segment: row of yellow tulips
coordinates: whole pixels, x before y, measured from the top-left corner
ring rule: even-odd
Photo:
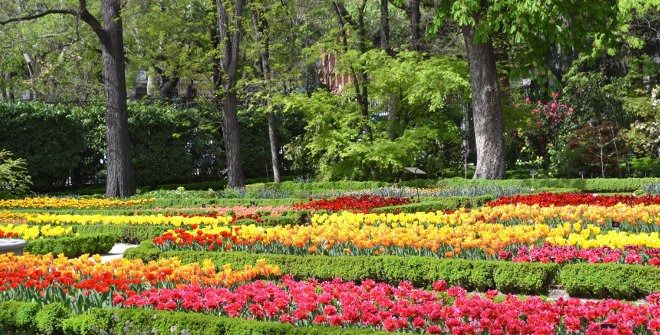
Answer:
[[[0,236],[15,236],[27,240],[35,239],[41,237],[58,237],[70,235],[72,234],[72,227],[58,226],[47,225],[39,226],[23,224],[16,225],[12,224],[8,224],[6,225],[0,225]]]
[[[566,221],[585,221],[599,225],[616,224],[660,226],[660,205],[626,205],[620,204],[608,207],[587,205],[552,207],[542,207],[535,205],[516,204],[491,207],[486,206],[472,209],[460,209],[452,213],[436,212],[398,213],[361,213],[343,212],[327,214],[314,214],[311,222],[320,224],[339,223],[363,224],[368,225],[382,223],[394,224],[417,223],[422,223],[434,225],[461,225],[478,223],[507,222],[522,224],[529,224],[542,223],[553,220]]]
[[[545,224],[523,225],[509,225],[486,223],[479,223],[457,226],[437,226],[414,223],[407,223],[394,226],[385,224],[367,225],[358,225],[346,222],[335,222],[307,226],[279,227],[240,226],[228,227],[220,226],[203,228],[181,234],[175,230],[170,231],[176,243],[209,242],[202,239],[215,238],[230,240],[235,245],[277,245],[300,248],[307,247],[331,249],[336,246],[349,245],[362,249],[383,248],[393,247],[431,250],[437,252],[449,247],[453,250],[478,248],[492,254],[510,245],[531,245],[544,242],[558,246],[573,245],[583,248],[639,246],[649,248],[660,248],[660,237],[658,232],[644,233],[633,233],[612,230],[604,231],[599,227],[591,224],[566,223],[553,227]],[[189,236],[184,239],[178,237]]]
[[[128,200],[101,198],[70,198],[48,197],[31,197],[33,198],[13,199],[0,200],[0,208],[15,208],[32,209],[55,208],[70,208],[77,209],[100,208],[123,207],[128,207],[147,204],[152,202],[156,199],[132,199]]]
[[[159,225],[164,226],[187,227],[195,225],[200,226],[207,226],[226,225],[232,223],[232,217],[228,215],[215,217],[192,217],[176,216],[154,215],[103,215],[99,214],[89,215],[66,214],[34,213],[0,212],[0,222],[9,221],[27,222],[28,224],[41,225],[45,224],[58,225],[83,225],[106,224],[137,225]]]

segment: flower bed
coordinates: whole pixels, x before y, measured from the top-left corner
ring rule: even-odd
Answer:
[[[312,223],[325,224],[351,223],[356,225],[384,223],[395,224],[422,223],[433,225],[463,225],[477,223],[503,223],[508,225],[523,224],[540,224],[545,223],[551,225],[580,221],[606,227],[614,227],[632,231],[657,231],[660,227],[660,205],[617,205],[608,207],[587,205],[552,207],[543,207],[536,205],[518,204],[520,205],[506,205],[491,207],[487,206],[469,209],[459,209],[450,213],[438,211],[432,212],[398,213],[355,213],[347,211],[327,214],[316,214],[312,216]]]
[[[206,287],[188,285],[172,289],[151,289],[125,298],[119,295],[115,296],[114,303],[125,307],[149,307],[162,310],[194,311],[260,320],[272,320],[299,325],[322,325],[366,327],[391,331],[425,332],[432,334],[450,333],[455,334],[479,333],[498,334],[516,333],[531,334],[551,334],[576,332],[599,333],[602,329],[644,331],[660,331],[660,298],[657,294],[647,298],[649,305],[636,305],[614,300],[606,300],[595,302],[582,302],[576,299],[552,301],[544,301],[536,297],[523,299],[512,296],[502,296],[496,291],[489,291],[484,295],[470,295],[460,287],[447,288],[446,282],[434,282],[435,292],[416,289],[408,282],[402,282],[397,286],[366,280],[359,284],[337,280],[329,282],[297,281],[285,275],[281,284],[259,281],[238,286],[234,289]]]
[[[633,196],[631,195],[599,195],[584,193],[541,193],[537,194],[515,195],[500,198],[487,204],[487,206],[497,206],[513,204],[537,205],[542,207],[557,206],[581,205],[612,206],[619,204],[632,205],[638,205],[642,204],[649,205],[656,205],[660,204],[660,195]]]
[[[421,255],[438,257],[476,259],[497,259],[504,254],[516,257],[522,248],[521,260],[526,259],[527,246],[546,244],[554,246],[570,246],[566,249],[550,249],[555,258],[564,259],[560,251],[573,250],[572,261],[593,260],[624,261],[658,264],[657,258],[660,239],[660,233],[631,233],[611,230],[606,232],[593,225],[566,224],[553,228],[545,224],[507,226],[500,224],[474,224],[458,226],[432,226],[413,223],[402,225],[375,224],[362,226],[349,223],[330,223],[307,226],[266,227],[248,226],[213,227],[187,231],[183,229],[171,230],[152,240],[162,250],[227,250],[292,254],[349,255]],[[598,248],[604,258],[580,256],[579,249]],[[637,246],[632,253],[629,246]],[[625,249],[620,252],[614,249]]]
[[[183,264],[175,258],[166,259],[145,263],[140,260],[116,260],[106,263],[100,263],[100,257],[81,257],[73,260],[63,257],[29,255],[17,256],[10,254],[0,254],[0,300],[39,301],[43,303],[60,302],[69,304],[72,309],[80,311],[95,307],[111,306],[111,295],[127,297],[147,289],[171,287],[182,284],[193,284],[211,286],[229,286],[263,276],[279,274],[278,268],[259,260],[256,266],[247,265],[241,270],[235,270],[229,265],[225,265],[221,271],[217,271],[213,262]]]
[[[342,196],[331,199],[326,199],[314,200],[294,205],[294,209],[301,210],[316,210],[339,211],[343,210],[361,212],[366,212],[370,209],[380,207],[399,205],[410,203],[410,199],[406,198],[392,197],[387,197],[372,195],[351,195],[347,196]]]

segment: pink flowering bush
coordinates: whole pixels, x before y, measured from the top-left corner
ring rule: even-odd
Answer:
[[[647,304],[632,304],[616,300],[582,301],[576,299],[545,301],[537,297],[521,298],[514,296],[503,296],[493,289],[482,296],[469,294],[460,287],[447,287],[446,283],[438,282],[433,285],[434,291],[413,288],[410,282],[402,282],[397,286],[366,280],[359,284],[339,280],[320,282],[313,280],[297,281],[286,275],[280,284],[264,281],[257,281],[230,289],[190,285],[169,289],[155,289],[125,296],[116,293],[114,303],[119,306],[202,312],[250,319],[275,321],[300,325],[318,324],[339,326],[366,327],[391,331],[421,332],[435,334],[629,334],[637,333],[656,334],[660,331],[660,294],[654,293],[647,298]]]

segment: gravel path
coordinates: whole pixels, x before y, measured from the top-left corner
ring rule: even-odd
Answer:
[[[108,254],[102,256],[101,258],[103,263],[116,259],[124,258],[123,257],[123,255],[126,250],[130,248],[138,247],[138,245],[130,244],[118,243],[113,246],[113,247]]]

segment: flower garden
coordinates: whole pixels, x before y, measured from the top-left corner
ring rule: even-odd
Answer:
[[[266,198],[223,198],[210,191],[153,192],[125,200],[72,197],[38,197],[0,201],[0,238],[20,238],[27,241],[24,255],[0,254],[0,334],[386,334],[391,332],[438,334],[660,334],[660,196],[566,192],[547,192],[506,195],[438,196],[435,190],[422,190],[422,197],[383,195],[382,189],[343,194]],[[135,244],[119,259],[102,259],[117,242]]]

